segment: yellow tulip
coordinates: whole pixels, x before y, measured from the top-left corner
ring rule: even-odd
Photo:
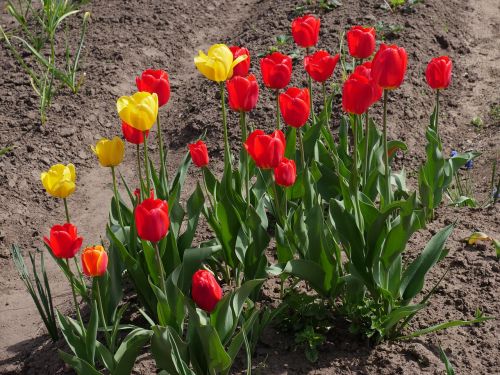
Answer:
[[[114,167],[118,165],[123,161],[125,148],[124,143],[119,137],[116,136],[111,140],[104,138],[98,141],[95,147],[91,146],[91,148],[94,153],[98,158],[101,166],[106,167]]]
[[[73,164],[69,164],[66,166],[62,164],[57,164],[52,166],[47,172],[41,172],[41,180],[44,187],[49,194],[55,197],[60,198],[66,198],[74,192],[76,185],[75,186],[76,175],[75,168]]]
[[[156,93],[138,92],[131,96],[123,96],[118,99],[117,104],[117,110],[121,120],[138,130],[143,131],[149,130],[154,124],[157,118],[158,110],[158,97]]]
[[[225,81],[233,76],[233,68],[239,63],[247,58],[246,54],[233,60],[233,55],[230,49],[224,44],[215,44],[210,47],[207,56],[203,51],[199,51],[199,55],[194,58],[194,62],[198,70],[207,78],[213,81],[220,82]]]

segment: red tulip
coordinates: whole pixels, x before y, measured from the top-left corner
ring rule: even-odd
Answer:
[[[158,104],[160,107],[166,104],[170,97],[170,87],[168,74],[162,70],[158,70],[146,69],[141,75],[141,77],[136,77],[136,84],[139,91],[143,92],[156,93],[158,97]]]
[[[451,59],[447,56],[440,56],[442,57],[433,58],[429,63],[426,69],[426,79],[429,86],[433,89],[444,89],[448,87],[451,81],[452,67],[452,63]]]
[[[291,58],[278,52],[275,52],[261,59],[260,62],[262,76],[265,86],[274,89],[281,89],[287,86],[290,81],[292,72],[292,62]]]
[[[169,228],[170,222],[167,202],[160,199],[147,198],[139,204],[137,206],[134,213],[135,223],[138,235],[141,239],[153,242],[157,242],[166,236]]]
[[[308,120],[310,112],[310,102],[309,91],[307,88],[301,89],[295,87],[291,87],[286,92],[279,94],[279,100],[280,110],[286,124],[296,128],[302,127]]]
[[[283,158],[279,166],[274,169],[274,175],[276,184],[281,186],[286,187],[292,186],[295,182],[296,178],[296,165],[294,160]]]
[[[122,132],[125,139],[130,143],[138,145],[138,144],[142,144],[144,141],[144,136],[143,132],[137,129],[122,121]],[[146,136],[150,135],[149,134],[149,130],[146,131]]]
[[[88,247],[83,250],[81,257],[82,266],[84,274],[90,277],[95,277],[102,276],[106,272],[108,261],[108,257],[107,253],[101,245],[96,245],[98,246]]]
[[[318,42],[320,25],[320,19],[315,17],[311,15],[307,15],[295,18],[292,22],[292,35],[294,39],[295,43],[301,47],[307,48],[315,46]]]
[[[209,160],[208,151],[206,145],[203,141],[199,140],[196,143],[190,144],[188,146],[191,157],[194,164],[198,167],[204,167],[209,164]]]
[[[230,107],[235,111],[242,112],[247,112],[255,108],[259,94],[259,89],[258,84],[254,75],[250,73],[247,77],[237,76],[225,82],[228,90],[229,102]]]
[[[384,90],[373,81],[371,71],[372,67],[372,63],[371,61],[367,61],[362,64],[357,66],[354,71],[354,73],[359,74],[366,77],[367,78],[373,83],[373,94],[372,101],[370,105],[370,106],[376,102],[381,98]]]
[[[271,135],[267,135],[261,130],[256,130],[252,132],[244,143],[245,148],[259,168],[266,169],[271,169],[277,167],[280,163],[284,156],[286,141],[283,132],[279,130],[274,131]]]
[[[342,105],[345,112],[357,114],[361,114],[365,112],[372,103],[374,94],[374,84],[370,79],[362,75],[353,72],[344,83],[342,94]]]
[[[233,59],[246,55],[247,57],[246,59],[236,65],[233,69],[233,77],[236,76],[247,76],[249,71],[250,65],[250,56],[249,52],[247,48],[235,46],[228,47],[231,51],[233,55]]]
[[[222,290],[212,273],[206,270],[198,270],[193,274],[192,279],[191,294],[194,301],[199,307],[209,313],[213,311],[218,303],[222,298]]]
[[[403,81],[407,66],[407,55],[405,49],[394,45],[388,45],[382,44],[374,57],[372,67],[372,76],[375,82],[381,87],[389,90],[398,88]]]
[[[304,58],[304,66],[307,73],[316,81],[321,83],[325,81],[330,78],[339,60],[340,56],[339,54],[332,56],[328,52],[323,50],[319,50],[313,54],[309,55]]]
[[[372,55],[375,49],[376,44],[375,37],[375,29],[371,27],[365,28],[361,26],[353,26],[346,34],[347,38],[347,42],[350,55],[358,59],[363,59],[368,57]]]
[[[83,238],[77,236],[77,227],[69,223],[66,223],[62,225],[54,225],[50,231],[50,238],[44,237],[43,239],[45,243],[52,251],[55,257],[67,259],[74,257],[79,250],[82,244]]]

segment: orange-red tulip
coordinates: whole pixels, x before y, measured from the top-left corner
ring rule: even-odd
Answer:
[[[226,82],[228,93],[230,107],[235,111],[242,112],[248,112],[255,108],[259,94],[259,89],[258,84],[254,75],[251,74],[246,77],[240,76],[236,76],[227,81]]]
[[[137,206],[134,213],[135,224],[139,238],[153,242],[158,242],[167,235],[170,223],[168,207],[168,203],[160,199],[147,198],[139,204]]]
[[[170,87],[168,74],[164,70],[160,70],[146,69],[141,75],[141,77],[136,77],[136,84],[139,91],[152,93],[156,93],[158,97],[158,104],[160,107],[166,104],[170,97]]]
[[[347,38],[347,42],[350,55],[358,59],[364,59],[372,55],[375,49],[376,44],[375,35],[375,29],[371,27],[353,26],[346,34]]]
[[[284,156],[286,141],[283,132],[279,130],[274,131],[271,135],[267,135],[261,130],[255,130],[248,137],[243,145],[258,167],[264,169],[273,169],[279,165]]]
[[[374,57],[373,61],[371,74],[375,82],[381,87],[388,90],[395,89],[399,87],[403,81],[407,66],[407,55],[405,49],[394,45],[388,45],[382,44]]]
[[[84,249],[81,255],[82,268],[85,275],[91,277],[95,277],[102,276],[106,272],[108,261],[108,256],[106,250],[100,245],[89,247]]]
[[[77,227],[70,223],[66,223],[62,225],[54,225],[51,229],[49,238],[45,237],[43,239],[46,244],[52,251],[55,257],[66,259],[73,258],[79,250],[83,242],[83,238],[78,236],[77,231]]]
[[[311,77],[311,78],[320,83],[324,82],[331,77],[340,57],[339,53],[333,56],[328,53],[329,52],[323,50],[319,50],[313,54],[309,55],[304,58],[304,66],[306,71]]]
[[[191,157],[194,164],[198,167],[204,167],[209,164],[209,160],[208,151],[206,145],[202,140],[198,140],[196,143],[190,144],[188,146]]]
[[[206,270],[198,270],[193,274],[192,279],[191,294],[194,301],[199,307],[209,313],[213,311],[218,303],[222,298],[222,290],[212,273]]]
[[[296,165],[294,160],[283,158],[280,164],[274,170],[275,183],[281,186],[286,187],[292,186],[295,182],[296,178]]]
[[[292,72],[292,62],[291,58],[278,52],[274,52],[260,60],[260,64],[263,82],[264,82],[265,86],[274,89],[281,89],[287,86],[290,81]]]
[[[345,112],[356,114],[361,114],[365,112],[372,103],[374,92],[374,84],[370,79],[362,75],[353,72],[344,83],[342,93],[342,105]]]
[[[250,68],[250,56],[249,52],[247,48],[235,46],[234,46],[229,47],[229,48],[233,55],[234,60],[241,56],[247,56],[247,58],[236,65],[234,66],[233,71],[233,77],[236,76],[247,76]]]
[[[279,100],[280,110],[286,124],[296,128],[302,127],[308,120],[310,112],[310,103],[309,90],[306,88],[301,89],[294,87],[290,87],[286,92],[279,94]]]
[[[433,58],[429,63],[426,69],[426,79],[429,86],[433,89],[444,89],[448,87],[451,81],[452,67],[452,63],[451,59],[447,56],[440,56],[442,57]]]
[[[307,15],[295,18],[292,22],[291,29],[292,27],[292,35],[294,39],[295,43],[301,47],[307,48],[315,46],[318,42],[320,26],[320,19],[315,17],[311,15]]]

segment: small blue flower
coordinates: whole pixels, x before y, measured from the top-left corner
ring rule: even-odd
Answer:
[[[454,157],[458,155],[458,152],[454,150],[452,150],[450,154],[450,157]]]
[[[473,167],[473,161],[471,158],[470,161],[469,159],[465,165],[465,169],[468,170],[472,169]]]

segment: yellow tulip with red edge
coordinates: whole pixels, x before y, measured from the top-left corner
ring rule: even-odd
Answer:
[[[104,167],[114,167],[118,165],[122,162],[124,157],[125,147],[124,142],[118,137],[116,136],[111,140],[104,138],[98,141],[96,145],[90,147],[99,160],[99,163]]]
[[[231,50],[224,44],[215,44],[210,47],[207,55],[203,51],[199,51],[199,55],[194,58],[195,67],[207,78],[216,82],[222,82],[232,77],[233,73],[233,68],[238,64],[246,59],[247,55],[240,56],[234,60]]]
[[[49,170],[41,173],[41,181],[47,193],[54,197],[61,198],[66,198],[73,193],[76,187],[76,173],[74,165],[70,163],[69,165],[58,164],[51,166]]]
[[[138,92],[130,96],[123,96],[118,99],[117,104],[117,109],[120,119],[136,129],[142,131],[150,130],[156,121],[158,113],[158,96],[154,92],[153,94],[146,92]]]

